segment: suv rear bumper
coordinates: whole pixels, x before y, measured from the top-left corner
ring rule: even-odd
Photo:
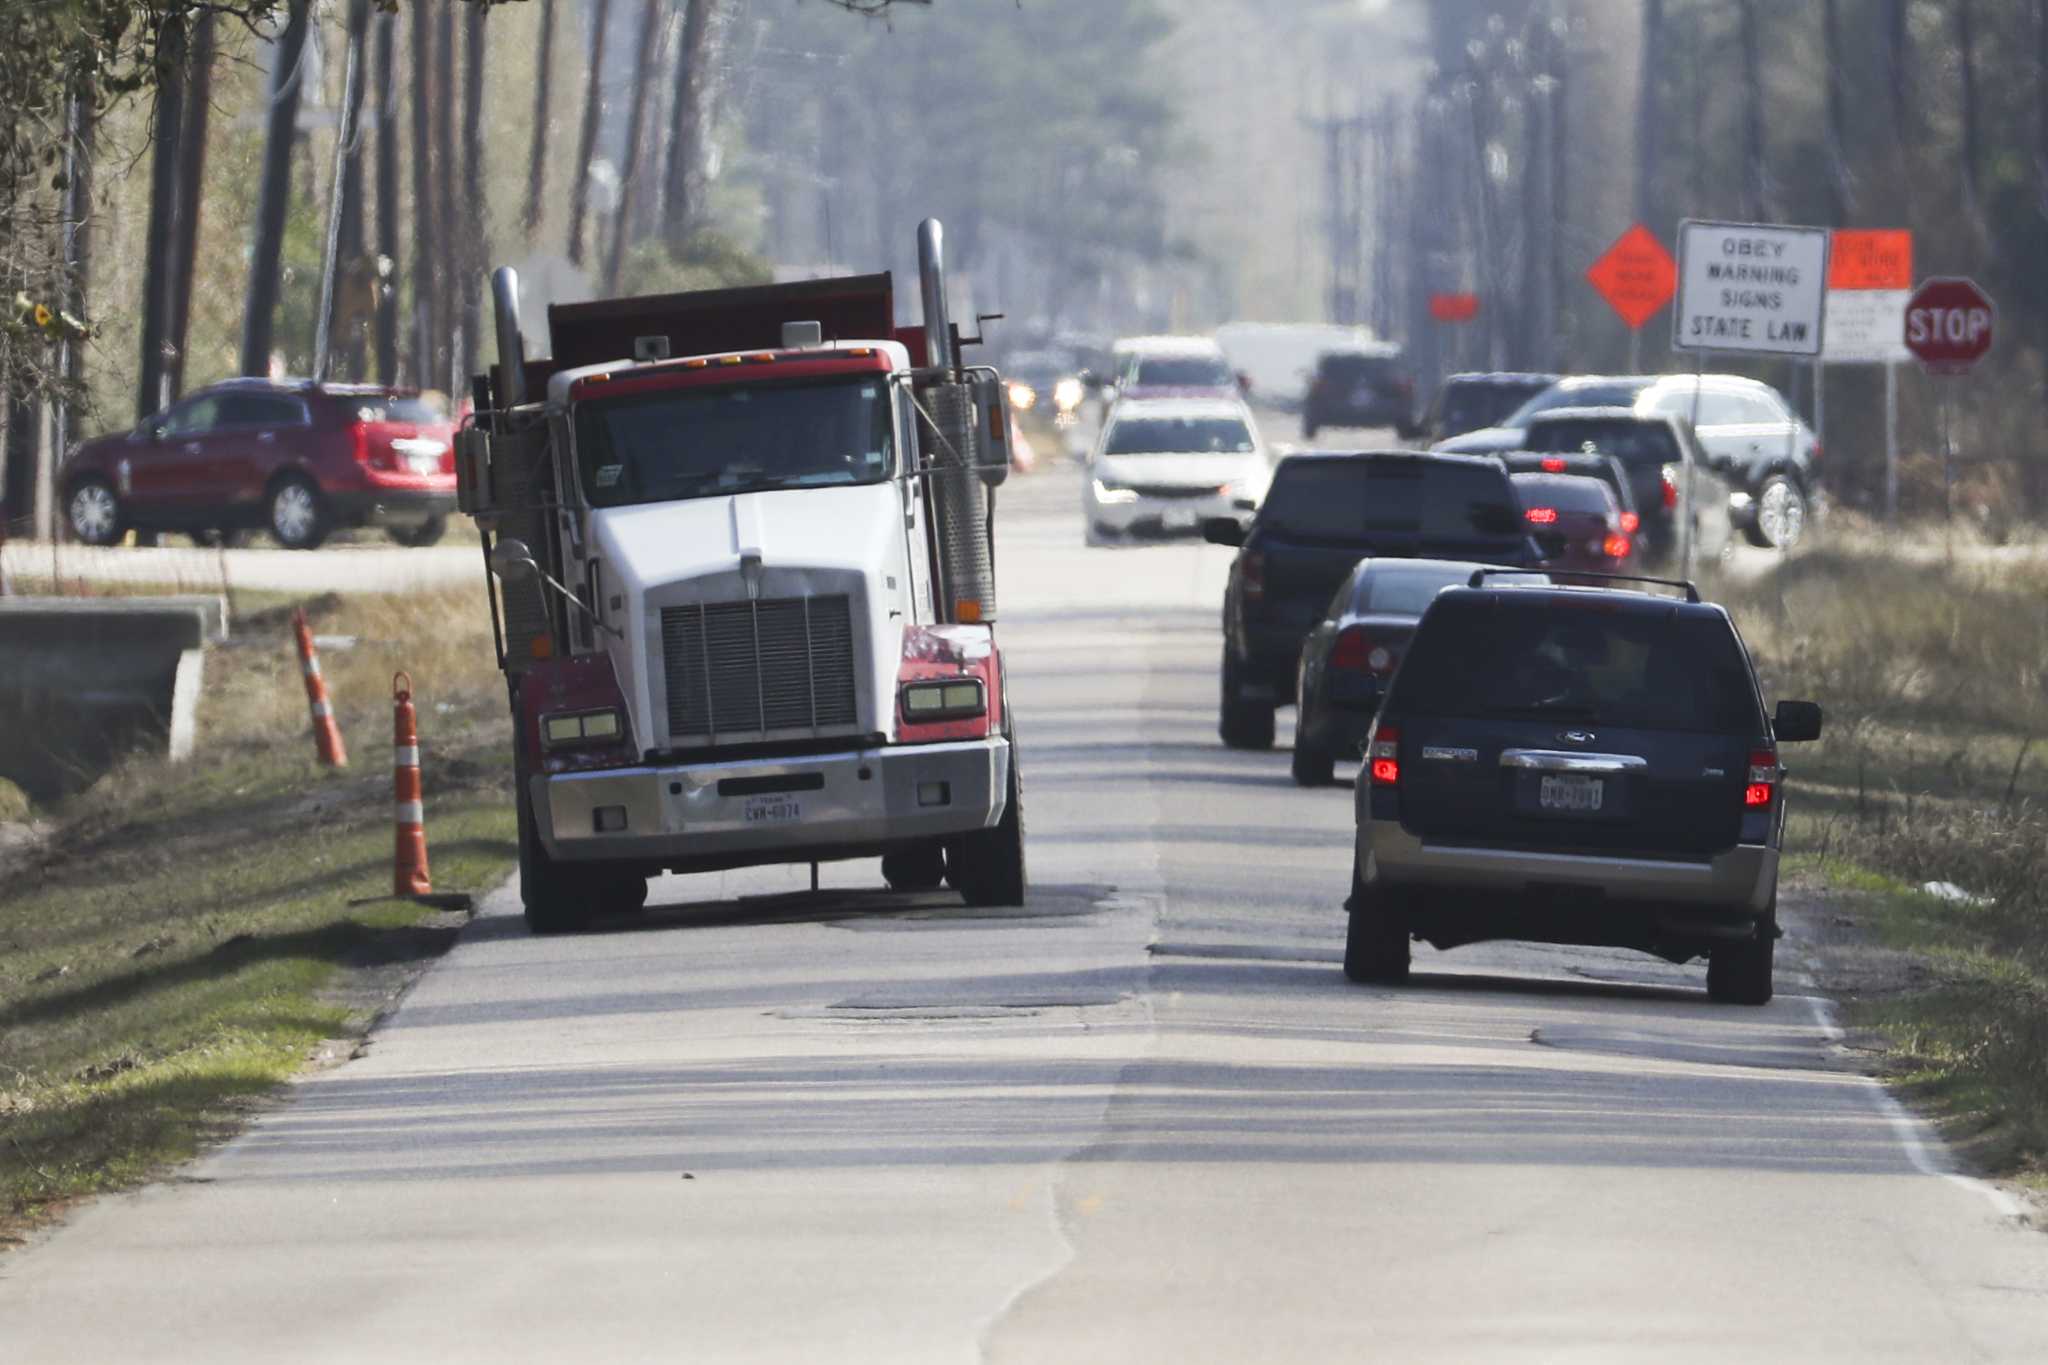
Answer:
[[[803,862],[812,851],[832,851],[834,856],[989,828],[1001,821],[1007,801],[1011,755],[1009,741],[996,737],[976,741],[898,746],[800,758],[651,766],[532,776],[529,793],[538,828],[551,857],[566,861],[635,861],[673,863],[709,858]],[[624,827],[601,832],[598,812],[606,810]],[[794,815],[775,808],[786,803]]]
[[[1681,906],[1759,916],[1769,911],[1775,896],[1780,852],[1769,845],[1737,845],[1704,861],[1683,861],[1433,844],[1390,821],[1370,820],[1360,825],[1357,848],[1360,876],[1370,886],[1514,895],[1597,888],[1607,900]]]
[[[323,495],[340,523],[351,526],[379,527],[417,525],[431,519],[451,517],[457,510],[455,491],[395,488],[329,490]]]

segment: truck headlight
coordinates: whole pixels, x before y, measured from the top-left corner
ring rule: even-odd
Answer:
[[[617,741],[624,734],[622,718],[618,710],[609,709],[573,714],[544,716],[542,720],[543,742],[549,747],[565,747],[582,744],[603,744]]]
[[[1092,481],[1095,500],[1100,505],[1111,505],[1135,502],[1138,496],[1135,491],[1104,480],[1098,477]]]
[[[984,684],[977,677],[907,683],[901,690],[903,715],[907,722],[924,723],[973,718],[983,715],[986,710]]]

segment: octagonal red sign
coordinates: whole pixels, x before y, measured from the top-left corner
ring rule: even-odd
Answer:
[[[1905,345],[1930,373],[1951,374],[1966,371],[1991,350],[1995,332],[1995,307],[1990,298],[1971,280],[1958,277],[1933,277],[1922,282],[1909,299],[1904,316]]]

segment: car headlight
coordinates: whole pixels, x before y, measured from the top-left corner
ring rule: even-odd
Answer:
[[[622,717],[618,709],[608,708],[603,710],[570,714],[549,715],[542,718],[542,734],[545,745],[552,748],[589,744],[608,744],[618,741],[624,733]]]
[[[985,689],[979,678],[958,678],[907,683],[901,689],[903,715],[907,722],[924,723],[973,718],[983,715],[986,710]]]
[[[1057,381],[1053,389],[1053,401],[1056,408],[1063,413],[1072,413],[1080,407],[1085,395],[1085,388],[1079,379],[1072,377],[1066,377]]]
[[[1123,504],[1135,502],[1138,496],[1135,491],[1097,477],[1092,481],[1094,497],[1098,504],[1107,505]]]
[[[1011,407],[1018,411],[1028,411],[1035,406],[1037,399],[1036,389],[1024,382],[1012,380],[1008,386],[1008,394]]]

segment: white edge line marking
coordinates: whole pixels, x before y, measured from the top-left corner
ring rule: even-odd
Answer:
[[[2020,1202],[1994,1184],[1954,1170],[1938,1137],[1932,1137],[1925,1122],[1906,1109],[1879,1080],[1863,1077],[1872,1091],[1880,1114],[1887,1120],[1911,1164],[1922,1174],[1945,1179],[1986,1199],[2001,1218],[2017,1222],[2026,1220],[2026,1210]],[[1840,1043],[1846,1035],[1835,1019],[1833,1003],[1815,993],[1804,997],[1818,1027],[1831,1045]]]

